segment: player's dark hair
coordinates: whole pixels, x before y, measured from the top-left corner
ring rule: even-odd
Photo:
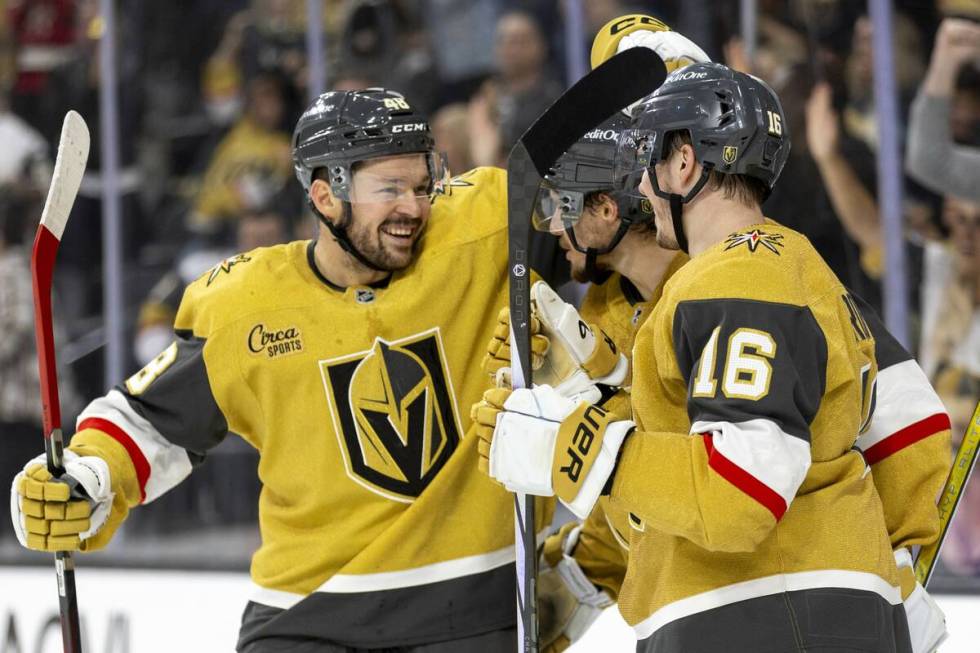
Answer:
[[[613,196],[611,192],[607,190],[591,191],[585,195],[583,199],[584,208],[590,210],[597,210],[605,197],[612,201],[617,206],[617,210],[620,210],[620,205]],[[651,219],[647,220],[631,221],[629,225],[629,231],[642,234],[656,234],[656,228],[655,221]]]
[[[725,199],[732,199],[748,207],[761,206],[767,194],[765,185],[760,179],[741,174],[725,174],[715,170],[711,170],[706,186],[710,190],[721,190]],[[668,152],[678,150],[684,145],[693,145],[690,133],[684,129],[671,132],[667,136]]]

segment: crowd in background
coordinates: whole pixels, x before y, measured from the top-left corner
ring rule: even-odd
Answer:
[[[315,225],[291,171],[290,130],[309,98],[305,0],[205,0],[157,3],[117,0],[120,153],[127,331],[132,340],[128,370],[138,369],[170,342],[174,313],[186,283],[234,252],[314,235]],[[101,192],[98,55],[106,27],[95,0],[0,0],[0,442],[0,488],[42,446],[27,253],[50,174],[64,110],[74,107],[88,119],[93,145],[86,174],[58,258],[56,289],[65,422],[103,388]],[[590,0],[584,3],[584,48],[607,20],[632,11],[652,13],[700,44],[714,59],[767,80],[781,97],[793,146],[779,185],[763,207],[767,215],[807,235],[844,283],[881,310],[884,262],[876,183],[877,128],[873,88],[872,26],[864,3],[841,0],[759,0],[758,43],[751,59],[739,37],[738,2]],[[897,0],[894,5],[894,47],[904,155],[904,237],[909,261],[911,346],[951,412],[955,440],[962,436],[980,393],[980,0]],[[567,49],[564,0],[323,0],[327,88],[342,90],[384,86],[404,93],[412,104],[429,114],[437,143],[457,173],[479,165],[503,165],[510,146],[568,84],[563,63]],[[230,438],[202,475],[133,517],[135,534],[198,528],[203,521],[222,523],[255,521],[255,458],[242,443]],[[958,574],[980,576],[980,481],[974,481],[943,556],[946,568]]]

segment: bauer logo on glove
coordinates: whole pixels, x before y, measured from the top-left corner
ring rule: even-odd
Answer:
[[[532,388],[510,391],[498,388],[487,391],[482,402],[475,405],[472,413],[479,439],[480,468],[511,491],[542,496],[556,496],[578,517],[583,518],[589,514],[614,470],[619,449],[635,424],[626,420],[616,420],[600,408],[566,398],[547,384]]]

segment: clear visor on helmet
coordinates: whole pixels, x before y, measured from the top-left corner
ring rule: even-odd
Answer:
[[[349,184],[344,185],[348,197],[340,197],[352,203],[393,203],[407,200],[412,201],[431,200],[435,194],[441,193],[450,178],[445,155],[437,152],[427,152],[374,158],[359,162],[353,166]]]
[[[655,130],[628,129],[623,131],[618,139],[613,172],[617,190],[622,191],[631,196],[642,198],[642,194],[639,190],[639,185],[642,180],[643,172],[657,163],[660,159],[661,144],[659,143],[660,133]]]
[[[554,233],[560,233],[568,227],[573,226],[581,216],[584,204],[584,192],[567,190],[558,187],[546,180],[540,186],[537,195],[532,216],[532,224],[536,230]]]

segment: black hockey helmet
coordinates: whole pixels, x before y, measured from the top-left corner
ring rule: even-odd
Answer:
[[[655,194],[671,201],[674,224],[679,244],[686,252],[686,241],[680,221],[680,206],[691,200],[703,187],[711,170],[726,174],[739,174],[760,180],[768,197],[786,162],[790,148],[790,138],[783,110],[775,92],[760,79],[716,63],[696,63],[673,72],[658,89],[633,109],[631,129],[621,137],[617,158],[617,176],[631,193],[638,187],[643,170],[649,170]],[[663,191],[657,183],[654,166],[669,156],[668,137],[674,131],[685,131],[689,134],[695,155],[704,168],[701,178],[685,197]]]
[[[533,222],[535,228],[542,231],[565,230],[575,250],[587,255],[586,275],[596,277],[595,256],[608,253],[618,245],[631,224],[650,221],[653,215],[649,201],[619,188],[614,177],[614,158],[621,135],[630,128],[630,118],[622,112],[618,112],[588,132],[555,162],[540,187],[536,201]],[[617,203],[620,228],[608,244],[598,248],[584,248],[578,242],[573,228],[585,209],[586,197],[595,192],[605,192]]]
[[[400,93],[380,88],[370,88],[365,90],[327,92],[320,95],[301,116],[293,133],[292,150],[295,173],[305,191],[309,191],[315,171],[321,168],[328,168],[328,180],[334,195],[343,200],[350,201],[352,166],[361,161],[377,157],[419,153],[427,155],[432,190],[447,177],[444,158],[434,152],[434,144],[427,118],[416,111]]]
[[[356,91],[337,91],[323,93],[310,105],[297,122],[292,139],[292,153],[295,173],[310,201],[309,192],[316,170],[326,169],[328,182],[335,197],[343,201],[343,214],[338,222],[328,220],[313,207],[315,214],[343,248],[364,265],[372,269],[379,269],[356,248],[348,236],[347,229],[352,218],[350,203],[359,199],[355,198],[354,174],[357,163],[373,158],[415,154],[424,155],[428,172],[428,185],[423,194],[429,197],[441,190],[449,175],[444,155],[435,152],[433,139],[427,119],[415,110],[401,94],[380,87]]]

